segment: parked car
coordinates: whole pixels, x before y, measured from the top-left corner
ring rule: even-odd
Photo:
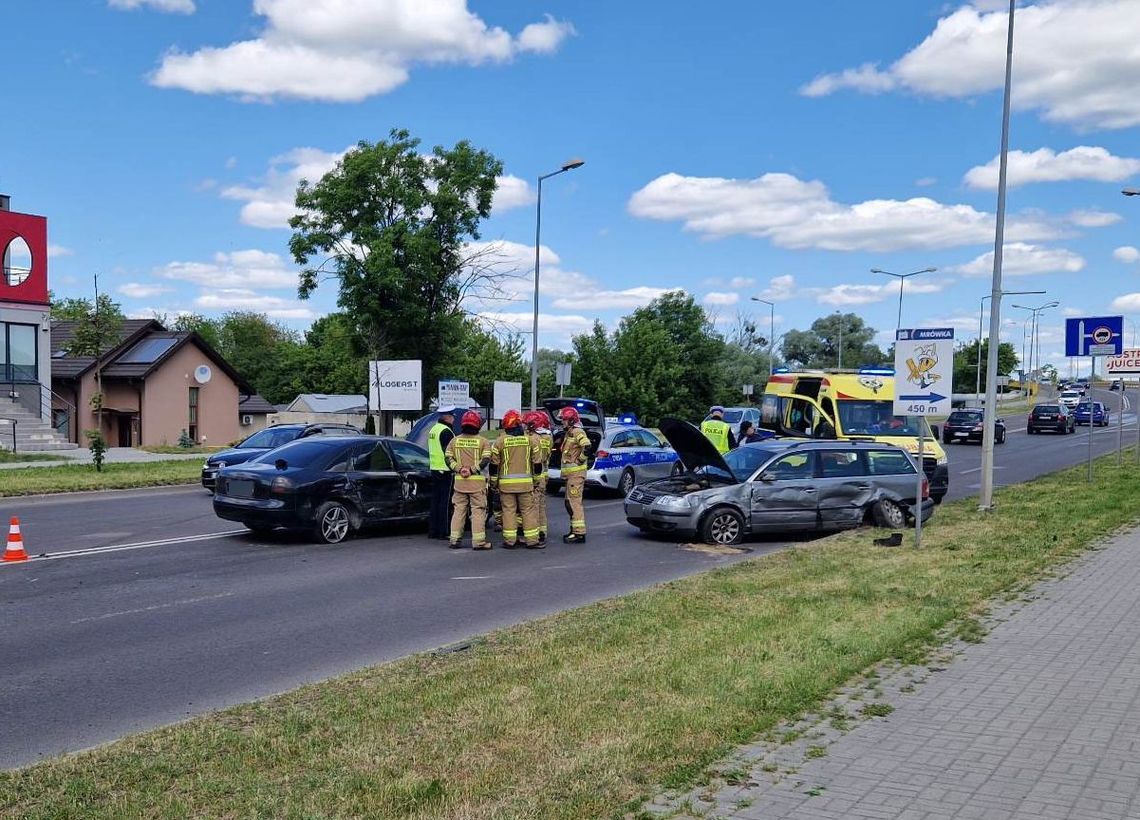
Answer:
[[[1062,404],[1038,404],[1031,411],[1027,420],[1027,434],[1033,434],[1045,431],[1063,433],[1073,433],[1075,424],[1074,417],[1067,407]]]
[[[586,472],[586,486],[615,491],[625,496],[637,485],[653,479],[664,477],[681,470],[676,451],[646,428],[638,424],[635,417],[628,415],[616,418],[616,424],[608,424],[594,458],[593,464]]]
[[[1109,386],[1110,391],[1119,391],[1123,389],[1123,379],[1116,379],[1111,383],[1110,388]]]
[[[759,426],[761,417],[759,407],[726,407],[724,413],[723,420],[730,425],[733,434],[739,441],[741,424],[745,421],[751,421],[755,430],[760,430]],[[707,414],[704,420],[710,420],[711,414]]]
[[[553,450],[548,468],[548,477],[547,488],[549,493],[556,494],[565,483],[561,475],[560,449],[563,435],[558,413],[562,408],[570,406],[577,410],[584,430],[591,442],[592,448],[587,457],[587,468],[592,469],[602,444],[607,428],[606,417],[601,406],[593,399],[565,397],[545,399],[541,401],[542,407],[553,421]]]
[[[948,444],[975,441],[981,444],[984,434],[983,411],[979,409],[965,409],[952,412],[945,422],[942,427],[942,442]],[[1004,419],[998,417],[995,421],[995,444],[1002,444],[1006,441],[1007,428]]]
[[[347,424],[319,423],[315,424],[286,424],[271,426],[253,434],[232,448],[209,456],[204,462],[201,473],[201,485],[210,492],[214,491],[217,472],[222,467],[245,463],[267,452],[297,439],[323,435],[345,436],[350,435],[363,435],[358,428]]]
[[[369,436],[338,437],[322,436],[293,441],[240,465],[220,469],[213,504],[215,513],[222,519],[239,522],[254,532],[266,532],[278,528],[309,531],[319,543],[339,543],[363,526],[409,521],[426,521],[430,509],[430,478],[428,452],[414,443],[392,438]]]
[[[1093,402],[1085,401],[1079,404],[1074,413],[1074,423],[1080,425],[1087,425],[1091,423],[1096,426],[1108,426],[1110,422],[1110,411],[1103,403],[1098,401]]]
[[[1073,410],[1080,402],[1084,391],[1071,387],[1061,392],[1059,399],[1060,404],[1069,410]]]
[[[925,522],[936,506],[929,496],[929,482],[910,455],[898,446],[863,440],[812,440],[774,439],[737,448],[722,456],[694,425],[677,419],[664,419],[660,428],[687,468],[680,474],[634,487],[624,504],[627,521],[641,530],[699,538],[709,544],[734,545],[752,533],[838,530],[859,526],[868,520],[901,530],[918,510]]]

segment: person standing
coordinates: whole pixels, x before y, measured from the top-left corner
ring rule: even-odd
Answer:
[[[429,466],[431,473],[431,500],[428,537],[432,539],[448,539],[448,523],[453,474],[447,465],[446,450],[454,436],[454,408],[440,408],[436,423],[431,428],[428,435]]]
[[[592,445],[582,426],[578,412],[572,407],[565,407],[558,413],[564,432],[561,447],[561,474],[565,481],[566,489],[565,505],[570,518],[570,532],[562,538],[564,542],[581,544],[586,542],[586,521],[583,502],[583,496],[587,466],[587,457]]]
[[[737,446],[753,443],[762,442],[775,436],[768,430],[758,431],[752,422],[746,420],[741,423],[740,428],[740,438]]]
[[[714,406],[709,409],[711,417],[702,422],[700,430],[712,443],[722,456],[738,445],[729,424],[723,420],[724,408],[720,406]]]
[[[472,545],[474,550],[490,550],[492,546],[486,537],[487,505],[487,486],[483,471],[489,463],[491,452],[490,442],[479,434],[483,420],[477,412],[468,410],[461,419],[461,434],[451,440],[445,451],[448,465],[455,475],[452,502],[454,508],[449,539],[451,550],[460,548],[469,510],[472,534]]]
[[[519,520],[521,516],[523,533],[522,543],[525,547],[537,549],[544,548],[538,537],[538,525],[535,519],[534,494],[535,476],[541,472],[540,454],[534,447],[526,432],[521,415],[515,410],[507,410],[502,421],[504,431],[491,448],[490,471],[493,479],[497,479],[503,521],[503,548],[514,549],[518,538]]]
[[[548,527],[546,492],[547,488],[547,472],[553,447],[553,439],[545,411],[533,411],[526,416],[528,436],[538,451],[542,468],[540,473],[535,477],[534,499],[536,515],[539,531],[539,542],[546,543]]]

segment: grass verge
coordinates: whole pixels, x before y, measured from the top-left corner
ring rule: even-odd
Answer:
[[[130,737],[105,748],[0,775],[0,811],[23,817],[219,816],[441,818],[599,818],[634,810],[660,787],[688,788],[732,748],[819,704],[836,687],[877,661],[892,657],[916,661],[942,628],[972,613],[990,598],[1024,584],[1134,520],[1140,505],[1140,469],[1117,470],[1112,457],[1100,460],[1094,484],[1083,481],[1083,466],[997,493],[998,511],[981,516],[971,500],[943,505],[926,530],[924,550],[873,548],[869,530],[850,533],[492,634],[465,652],[420,655],[175,726]]]
[[[197,460],[174,460],[139,463],[122,463],[106,464],[100,473],[89,464],[74,464],[41,468],[35,467],[0,471],[0,496],[14,496],[99,490],[136,488],[193,483],[200,479],[201,463]]]
[[[28,453],[18,452],[14,453],[10,451],[0,449],[0,464],[7,463],[44,462],[67,461],[66,457],[49,453]]]

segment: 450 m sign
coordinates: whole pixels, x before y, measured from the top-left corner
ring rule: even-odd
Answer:
[[[901,416],[928,415],[945,415],[950,413],[952,386],[954,330],[950,328],[918,328],[914,329],[900,329],[896,332],[894,413]]]

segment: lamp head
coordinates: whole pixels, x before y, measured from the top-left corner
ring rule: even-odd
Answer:
[[[562,165],[562,170],[565,171],[576,169],[585,164],[585,161],[579,158],[573,158]]]

